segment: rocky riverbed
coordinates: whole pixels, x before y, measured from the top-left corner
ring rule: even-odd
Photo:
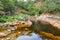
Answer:
[[[25,37],[27,37],[28,40],[29,40],[29,37],[32,38],[30,37],[35,38],[31,36],[38,35],[36,37],[40,38],[37,40],[41,39],[42,40],[60,40],[60,29],[59,24],[60,26],[60,22],[59,17],[57,20],[55,16],[54,18],[55,15],[45,14],[43,14],[39,16],[32,16],[34,17],[30,16],[32,17],[28,16],[30,17],[29,20],[31,21],[17,21],[4,23],[0,23],[0,40],[18,40]],[[3,24],[4,24],[4,25],[3,26]],[[22,37],[22,36],[23,36],[24,37]],[[23,38],[23,40],[24,40],[24,39]]]

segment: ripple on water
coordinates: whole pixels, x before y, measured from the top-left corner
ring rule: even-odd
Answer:
[[[23,35],[18,37],[17,40],[43,40],[40,36],[34,33],[31,33],[31,36],[27,35]]]

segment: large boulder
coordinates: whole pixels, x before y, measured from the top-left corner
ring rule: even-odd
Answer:
[[[52,14],[44,14],[40,15],[38,19],[40,23],[40,29],[42,29],[42,30],[53,34],[56,35],[60,36],[60,20],[59,19],[60,17]]]

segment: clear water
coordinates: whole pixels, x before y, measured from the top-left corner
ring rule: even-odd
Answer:
[[[31,36],[27,35],[23,35],[18,37],[16,40],[43,40],[38,34],[32,33],[31,32]]]

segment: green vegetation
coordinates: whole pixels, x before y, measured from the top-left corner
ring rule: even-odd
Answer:
[[[11,20],[15,18],[18,19],[19,17],[18,15],[20,15],[22,17],[21,14],[23,14],[23,16],[25,17],[25,14],[30,14],[30,15],[40,15],[41,13],[46,13],[47,11],[48,13],[59,13],[60,12],[60,0],[33,0],[33,1],[32,0],[23,1],[23,0],[0,0],[0,21],[7,21],[7,20]],[[17,8],[19,9],[19,8],[25,10],[26,12],[23,11],[23,12],[19,12],[19,14],[17,14],[17,12],[16,12]],[[42,2],[42,5],[37,6],[38,4],[35,3]],[[15,14],[17,14],[17,16]],[[23,18],[20,18],[23,19]],[[24,13],[26,13],[24,14]],[[18,11],[19,11],[19,10]],[[15,16],[14,15],[15,15]]]
[[[35,7],[35,2],[29,1],[25,2],[21,1],[19,1],[18,4],[19,7],[29,12],[29,14],[34,15],[34,14],[38,14],[38,11]]]
[[[25,20],[27,16],[24,14],[22,14],[18,15],[16,14],[12,16],[3,15],[2,18],[0,15],[0,22],[12,21],[17,20],[15,19],[20,20]]]
[[[42,6],[40,6],[40,10],[43,12],[59,12],[60,10],[60,0],[45,0]]]
[[[3,8],[4,12],[10,11],[12,14],[15,8],[15,1],[13,0],[0,0]]]

